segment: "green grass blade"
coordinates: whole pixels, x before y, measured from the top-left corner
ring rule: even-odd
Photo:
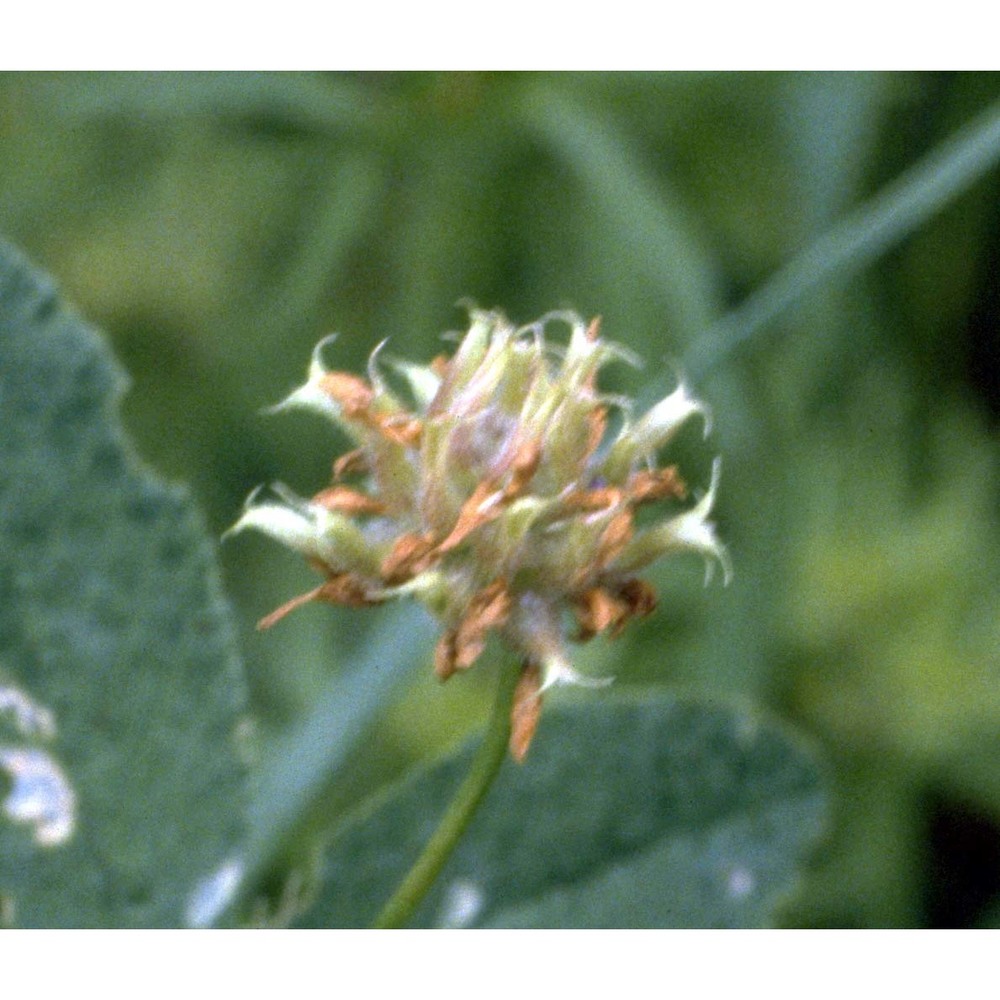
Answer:
[[[686,358],[685,368],[697,381],[730,359],[741,346],[811,291],[833,279],[857,273],[926,222],[1000,162],[1000,102],[994,104],[871,199],[836,224],[807,249],[777,272],[765,285],[713,325],[693,344]]]

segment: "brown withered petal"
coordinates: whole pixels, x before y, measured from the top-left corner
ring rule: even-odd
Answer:
[[[473,618],[482,628],[496,628],[506,623],[511,609],[511,601],[507,579],[499,578],[475,594],[469,604],[466,620]]]
[[[311,593],[311,600],[349,607],[363,607],[376,605],[382,602],[382,598],[372,598],[369,593],[369,586],[364,579],[353,573],[346,572],[327,575],[328,579]]]
[[[504,490],[504,499],[514,499],[523,494],[538,469],[542,452],[541,443],[535,439],[529,439],[519,443],[511,465],[511,478]]]
[[[391,550],[381,564],[380,573],[384,581],[390,585],[401,584],[427,569],[436,559],[434,536],[429,533],[409,532],[396,539]]]
[[[316,601],[352,607],[360,607],[378,604],[380,600],[369,596],[368,589],[363,580],[351,573],[331,574],[324,583],[310,591],[287,602],[260,620],[257,624],[258,630],[266,630],[297,608],[309,602]]]
[[[271,627],[292,611],[301,606],[316,599],[323,585],[290,600],[259,620],[256,627],[262,631]]]
[[[373,598],[369,595],[369,587],[362,578],[352,573],[344,573],[331,576],[320,588],[316,599],[334,604],[352,607],[359,607],[375,605],[381,603],[381,599]]]
[[[347,417],[359,417],[366,413],[374,398],[374,390],[363,378],[349,373],[330,371],[323,375],[319,382],[320,388],[339,404]]]
[[[454,669],[461,671],[469,669],[478,659],[485,649],[486,641],[486,631],[473,631],[464,629],[460,626],[456,631],[454,645]]]
[[[443,554],[457,547],[479,526],[495,518],[500,512],[499,504],[484,512],[479,509],[485,500],[497,492],[494,484],[483,480],[476,488],[462,506],[454,527],[447,537],[438,546],[438,553]]]
[[[654,587],[646,581],[638,578],[630,578],[620,585],[617,591],[618,595],[627,603],[629,611],[629,617],[645,617],[652,613],[657,604],[657,596]]]
[[[399,414],[378,420],[378,429],[387,440],[405,447],[414,448],[419,445],[423,430],[423,425],[420,420],[410,415]]]
[[[598,511],[619,505],[625,496],[623,492],[619,487],[606,486],[583,490],[575,490],[565,496],[562,502],[564,507],[572,511]]]
[[[509,750],[516,763],[523,763],[538,726],[542,710],[541,679],[541,672],[536,664],[526,663],[523,668],[513,696]]]
[[[446,629],[439,639],[435,647],[434,658],[434,673],[442,682],[447,680],[457,671],[456,634],[456,629]]]
[[[605,567],[618,556],[633,537],[633,519],[632,512],[627,509],[623,509],[613,516],[601,535],[598,543],[597,562],[601,567]]]
[[[588,438],[584,458],[588,459],[595,453],[604,437],[607,426],[607,407],[597,406],[587,414],[588,424]]]
[[[488,631],[505,625],[510,613],[511,601],[506,580],[499,579],[475,594],[455,630],[454,647],[454,665],[456,669],[463,670],[471,666],[484,650]]]
[[[362,474],[370,471],[367,457],[364,449],[359,448],[346,453],[338,458],[333,465],[333,475],[336,480],[348,475]]]
[[[611,626],[616,635],[631,612],[628,603],[614,596],[605,587],[593,587],[583,592],[574,604],[574,609],[580,628],[579,641],[587,641]]]
[[[313,502],[330,510],[339,511],[350,515],[357,514],[368,514],[379,515],[385,513],[385,505],[380,501],[348,487],[340,486],[334,486],[320,492],[313,497]]]
[[[629,498],[634,503],[639,504],[667,498],[684,499],[686,495],[686,486],[678,474],[676,466],[668,466],[663,468],[652,470],[645,469],[636,471],[629,479],[627,487]]]

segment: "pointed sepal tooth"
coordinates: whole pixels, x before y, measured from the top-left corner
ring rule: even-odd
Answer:
[[[405,379],[418,410],[423,413],[428,409],[440,390],[442,379],[429,366],[416,364],[392,357],[385,357],[382,362]]]
[[[701,416],[704,422],[704,432],[707,437],[711,427],[711,412],[708,406],[692,395],[685,383],[681,382],[677,388],[624,430],[610,450],[606,464],[608,477],[616,482],[634,463],[655,457],[657,451],[668,443],[692,416]]]
[[[377,569],[376,555],[363,533],[348,517],[297,497],[279,484],[274,489],[280,501],[255,502],[260,489],[251,494],[241,517],[226,533],[224,537],[236,534],[248,529],[259,531],[310,559],[318,560],[334,571],[371,573]]]
[[[706,584],[710,582],[714,565],[718,563],[722,568],[725,585],[732,579],[732,564],[725,546],[719,541],[714,523],[708,520],[717,495],[721,472],[721,459],[715,458],[709,490],[693,507],[638,535],[629,542],[612,564],[614,569],[629,572],[643,567],[664,555],[681,552],[693,552],[703,556],[706,563]]]

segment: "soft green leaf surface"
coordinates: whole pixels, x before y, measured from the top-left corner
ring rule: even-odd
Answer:
[[[61,305],[52,286],[16,253],[0,244],[0,538],[0,887],[5,921],[24,926],[169,926],[203,918],[228,880],[210,881],[231,856],[242,834],[245,774],[236,752],[234,729],[243,702],[242,678],[209,544],[186,496],[136,468],[122,440],[115,411],[124,382],[99,336]]]
[[[423,926],[634,927],[741,927],[767,925],[774,919],[776,904],[792,885],[796,870],[822,826],[824,806],[820,775],[813,760],[781,730],[746,711],[691,701],[658,698],[636,703],[604,698],[547,712],[525,765],[506,764],[475,821],[416,917]],[[462,753],[401,785],[375,812],[343,833],[327,856],[324,891],[303,923],[340,927],[372,919],[429,836],[468,762]]]

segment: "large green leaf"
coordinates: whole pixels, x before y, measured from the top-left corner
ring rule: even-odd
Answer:
[[[506,764],[486,802],[416,917],[422,926],[633,927],[742,927],[772,923],[778,902],[791,887],[805,853],[822,828],[825,805],[820,773],[814,760],[787,733],[746,710],[669,698],[629,701],[604,698],[547,712],[525,765]],[[468,750],[403,784],[376,810],[343,831],[326,858],[324,890],[302,922],[309,925],[342,926],[371,920],[428,838],[468,762]]]
[[[116,409],[125,383],[98,334],[62,306],[51,284],[11,249],[0,244],[0,568],[0,912],[5,922],[26,926],[165,926],[207,922],[235,876],[232,860],[243,831],[245,776],[233,735],[245,692],[210,545],[187,497],[136,467],[121,436]]]

